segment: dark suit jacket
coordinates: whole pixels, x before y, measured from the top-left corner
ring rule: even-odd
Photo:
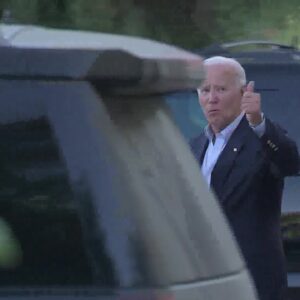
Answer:
[[[266,118],[266,130],[264,136],[259,139],[244,117],[239,125],[233,133],[221,154],[213,170],[211,178],[211,186],[222,206],[227,216],[255,283],[261,300],[270,300],[283,299],[279,296],[283,293],[286,283],[285,261],[283,251],[280,226],[281,204],[282,193],[284,182],[284,176],[296,174],[299,170],[299,155],[295,142],[288,138],[284,130],[274,124]],[[191,148],[195,156],[201,165],[208,143],[204,131],[201,135],[191,141]]]

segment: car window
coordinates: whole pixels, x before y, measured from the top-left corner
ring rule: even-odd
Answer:
[[[3,243],[3,233],[0,227],[0,238],[2,242],[0,246],[0,287],[13,287],[75,286],[95,285],[94,272],[85,240],[81,224],[81,217],[78,212],[78,205],[74,197],[68,176],[68,172],[52,127],[50,125],[44,100],[46,95],[37,93],[33,83],[27,82],[17,83],[13,81],[0,81],[2,96],[0,100],[0,164],[1,168],[0,177],[0,218],[10,232],[10,239],[14,241],[7,249]],[[113,271],[108,259],[102,253],[103,263],[101,285],[110,286],[114,284]],[[15,255],[8,255],[7,251],[13,251]]]
[[[180,129],[187,141],[196,136],[200,133],[207,123],[201,108],[199,104],[198,99],[197,91],[188,91],[173,93],[164,96],[166,102],[177,125]]]
[[[273,121],[277,122],[285,128],[290,136],[296,141],[300,148],[300,136],[298,128],[298,116],[300,109],[300,88],[299,84],[300,74],[300,66],[280,66],[282,65],[268,66],[264,66],[255,67],[246,67],[246,69],[248,80],[255,80],[255,89],[261,93],[262,103],[262,109],[268,118],[268,115]]]
[[[17,285],[34,285],[57,284],[67,285],[91,283],[92,277],[83,245],[81,227],[64,166],[59,156],[58,150],[47,121],[43,117],[36,119],[24,119],[20,117],[12,123],[0,123],[1,182],[0,193],[0,206],[1,216],[12,229],[20,246],[20,261],[15,263],[12,269],[1,268],[0,273],[0,285],[12,284]]]

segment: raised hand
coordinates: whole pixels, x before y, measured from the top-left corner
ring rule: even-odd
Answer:
[[[262,122],[261,109],[261,98],[259,93],[255,93],[254,90],[254,81],[250,81],[246,87],[246,88],[243,95],[241,103],[241,107],[242,111],[246,114],[246,117],[251,126],[255,126],[261,123]]]

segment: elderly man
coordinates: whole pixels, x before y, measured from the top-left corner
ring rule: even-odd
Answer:
[[[300,164],[298,150],[295,142],[287,136],[285,130],[275,124],[262,113],[260,94],[254,92],[254,82],[246,83],[245,71],[236,60],[223,57],[213,57],[205,60],[206,78],[199,90],[199,99],[200,103],[209,124],[200,135],[191,141],[191,148],[200,165],[205,179],[215,193],[223,208],[235,235],[254,281],[261,300],[271,300],[282,299],[286,285],[286,271],[280,229],[281,200],[284,181],[284,177],[298,173]]]

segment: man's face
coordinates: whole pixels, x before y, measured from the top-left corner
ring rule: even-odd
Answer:
[[[243,89],[237,78],[235,69],[231,65],[219,64],[211,65],[206,66],[206,79],[200,87],[199,96],[199,101],[208,122],[215,133],[220,132],[236,118],[241,112],[241,101],[243,93]]]

